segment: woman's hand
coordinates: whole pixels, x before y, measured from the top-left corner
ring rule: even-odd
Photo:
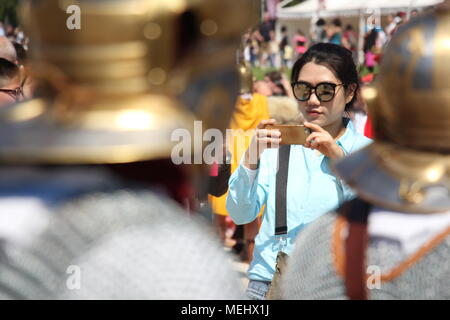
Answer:
[[[281,133],[277,130],[273,130],[265,129],[265,125],[271,125],[275,124],[276,120],[274,119],[267,120],[262,120],[258,125],[255,131],[255,133],[247,150],[245,154],[244,165],[248,168],[255,171],[258,167],[258,163],[260,156],[265,149],[270,148],[278,148],[281,141]]]
[[[333,138],[326,130],[319,126],[315,124],[309,122],[305,122],[304,125],[313,131],[307,138],[304,146],[308,148],[315,149],[331,159],[338,159],[344,157],[344,152],[339,146]]]

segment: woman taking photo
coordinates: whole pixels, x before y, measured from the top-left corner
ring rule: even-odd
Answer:
[[[285,245],[281,250],[287,254],[291,252],[296,235],[307,225],[323,214],[337,208],[340,204],[354,196],[353,192],[329,171],[329,160],[340,158],[367,145],[371,141],[356,132],[351,122],[343,116],[356,98],[358,90],[358,76],[351,52],[340,46],[327,43],[320,43],[311,47],[295,64],[292,71],[292,88],[300,109],[306,120],[305,124],[311,131],[304,145],[292,145],[289,157],[288,182],[286,192],[287,232]],[[240,165],[230,178],[227,202],[227,209],[235,224],[244,224],[253,221],[257,216],[261,208],[265,206],[261,228],[256,238],[253,259],[248,270],[249,284],[247,291],[248,296],[253,299],[264,299],[275,271],[276,258],[279,250],[279,240],[275,233],[275,210],[276,180],[278,156],[278,147],[283,138],[278,130],[265,129],[266,125],[275,124],[275,119],[261,121]]]

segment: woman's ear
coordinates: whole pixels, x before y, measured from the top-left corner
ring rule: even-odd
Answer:
[[[353,83],[351,84],[350,84],[346,91],[346,101],[345,99],[346,104],[350,102],[352,100],[356,93],[357,84]]]

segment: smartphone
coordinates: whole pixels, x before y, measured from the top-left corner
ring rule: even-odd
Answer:
[[[282,139],[280,144],[289,145],[296,144],[301,145],[305,145],[306,139],[311,133],[310,129],[302,125],[265,125],[265,129],[275,130],[279,130],[281,134],[281,139]]]

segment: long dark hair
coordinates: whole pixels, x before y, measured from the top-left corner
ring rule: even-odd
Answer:
[[[367,36],[364,41],[363,51],[366,52],[370,50],[376,43],[376,41],[378,36],[378,32],[375,28],[371,30],[371,31]]]
[[[354,102],[357,100],[357,96],[359,89],[358,72],[352,56],[352,52],[344,47],[330,43],[319,43],[310,47],[295,63],[292,70],[291,82],[297,81],[301,70],[306,63],[311,62],[315,62],[313,63],[324,65],[331,69],[335,75],[344,85],[345,90],[347,90],[351,84],[355,85],[355,91],[352,100],[346,104],[345,111],[350,111]]]

